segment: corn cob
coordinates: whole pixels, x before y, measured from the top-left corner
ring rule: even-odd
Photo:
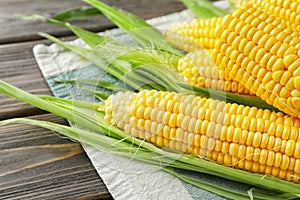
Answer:
[[[299,37],[293,37],[299,33],[294,31],[285,24],[280,19],[265,13],[260,8],[254,7],[249,4],[245,4],[238,8],[233,14],[225,16],[215,35],[220,39],[216,43],[216,48],[212,51],[211,55],[218,68],[226,73],[230,74],[238,81],[248,89],[267,102],[288,114],[300,118],[300,67],[299,48],[300,42]],[[277,22],[284,25],[277,27],[267,22]],[[286,31],[282,31],[283,27],[287,27]]]
[[[138,93],[120,92],[109,97],[105,104],[105,119],[131,135],[148,141],[158,146],[204,158],[226,165],[258,173],[267,174],[296,182],[300,182],[300,125],[299,119],[270,111],[234,104],[227,103],[216,100],[203,98],[190,95],[178,94],[173,92],[151,91],[145,90]]]
[[[300,71],[297,67],[299,63],[300,45],[299,32],[294,30],[286,21],[277,17],[268,14],[258,7],[254,7],[248,4],[244,4],[241,8],[237,9],[232,16],[227,15],[216,29],[216,36],[215,49],[211,55],[219,69],[249,90],[276,107],[291,115],[300,117],[300,107],[299,76]],[[186,32],[194,33],[192,29]],[[190,82],[195,83],[195,78]],[[189,71],[187,71],[186,75],[189,75]],[[199,82],[204,81],[200,78]],[[182,46],[180,43],[176,46]],[[192,27],[187,25],[184,27]],[[232,71],[233,66],[235,71]]]
[[[172,25],[168,29],[164,34],[165,39],[171,44],[178,48],[182,49],[189,52],[199,49],[199,46],[206,49],[210,49],[214,48],[215,44],[215,27],[221,22],[222,18],[213,18],[205,20],[199,19],[195,19],[190,22],[185,22]]]
[[[249,2],[252,4],[263,9],[266,12],[270,14],[278,17],[286,21],[294,30],[299,31],[300,31],[300,11],[299,13],[300,5],[300,1],[298,0],[252,0],[242,1],[242,0],[238,2],[239,6],[244,6],[242,5]]]
[[[185,22],[172,25],[164,34],[166,40],[171,44],[178,48],[185,50],[189,52],[196,50],[198,50],[200,46],[206,49],[212,49],[215,47],[216,37],[216,27],[222,23],[223,18],[219,18],[205,19],[196,19],[190,22]],[[263,9],[255,9],[251,15],[243,13],[242,17],[246,18],[249,25],[256,26],[264,27],[266,29],[262,30],[269,34],[278,38],[282,37],[283,33],[282,32],[287,33],[284,35],[288,35],[283,42],[288,43],[292,45],[299,45],[299,39],[294,39],[300,37],[299,31],[300,29],[296,28],[289,22],[283,19],[278,18],[278,17],[266,14]],[[277,27],[276,31],[272,28]]]
[[[206,51],[202,49],[200,50],[189,53],[184,57],[179,60],[177,69],[180,74],[185,78],[188,83],[192,85],[215,89],[230,92],[244,94],[250,94],[250,91],[236,81],[235,81],[230,77],[223,71],[218,69],[210,58]]]

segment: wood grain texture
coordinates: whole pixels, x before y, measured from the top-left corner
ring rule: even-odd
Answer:
[[[69,35],[72,33],[65,28],[54,25],[48,25],[38,21],[25,21],[17,18],[14,14],[53,14],[57,12],[75,7],[86,5],[88,5],[79,0],[67,0],[69,1],[55,0],[0,0],[0,44],[33,40],[40,39],[40,37],[35,33],[41,31],[53,34],[56,36],[64,36]],[[151,18],[182,10],[184,7],[180,1],[176,0],[154,0],[150,1],[146,0],[103,0],[103,2],[134,13],[145,19]],[[79,19],[73,22],[76,25],[94,31],[99,31],[113,27],[115,26],[103,16],[96,16],[89,19]]]
[[[102,181],[93,167],[90,161],[87,157],[80,144],[64,138],[42,128],[25,125],[9,125],[0,128],[0,186],[0,199],[93,199],[112,199]],[[62,124],[68,124],[65,120],[50,114],[36,116],[31,118],[50,121]]]
[[[37,65],[32,52],[32,47],[36,44],[43,41],[37,41],[35,42],[28,42],[12,44],[0,45],[0,79],[14,85],[31,93],[38,94],[51,95],[50,90],[43,77]],[[31,115],[44,113],[44,112],[27,104],[0,94],[0,120],[15,117],[29,116]]]

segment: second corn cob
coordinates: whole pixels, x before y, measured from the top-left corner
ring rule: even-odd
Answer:
[[[295,116],[300,118],[300,69],[299,46],[300,44],[299,37],[293,37],[294,31],[287,27],[285,33],[279,28],[265,21],[282,21],[265,13],[260,9],[249,4],[245,4],[237,9],[233,14],[225,16],[222,23],[218,28],[217,34],[218,42],[216,42],[216,46],[211,55],[216,64],[221,70],[225,70],[229,73],[238,81],[248,89],[264,100],[288,114]],[[257,20],[249,20],[254,18]]]
[[[255,4],[244,3],[234,11],[232,15],[228,15],[222,18],[222,20],[217,27],[214,23],[215,29],[215,48],[209,51],[212,58],[219,70],[238,82],[251,92],[275,107],[286,113],[300,118],[300,41],[299,32],[292,28],[288,22],[283,19],[267,13],[260,7]]]
[[[111,96],[105,103],[105,119],[131,135],[151,142],[158,146],[204,158],[218,162],[218,163],[258,173],[266,174],[289,180],[296,182],[300,182],[300,125],[299,119],[292,117],[288,117],[282,114],[256,108],[222,102],[217,100],[201,98],[190,95],[178,94],[172,92],[152,91],[145,90],[138,93],[120,92]]]

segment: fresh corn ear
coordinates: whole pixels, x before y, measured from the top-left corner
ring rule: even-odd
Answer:
[[[177,69],[180,74],[185,78],[188,83],[192,85],[215,89],[234,93],[245,94],[249,94],[254,95],[252,93],[238,82],[234,80],[230,77],[223,71],[218,69],[208,54],[205,50],[201,49],[202,50],[194,51],[189,53],[184,57],[179,60]]]
[[[243,6],[243,4],[247,4],[249,2],[254,5],[261,8],[266,12],[270,14],[278,17],[286,21],[294,30],[299,31],[300,31],[300,14],[299,9],[300,1],[298,0],[250,0],[244,1],[246,0],[240,0],[238,4],[239,6]]]
[[[243,14],[241,17],[247,18],[247,24],[255,27],[258,26],[263,27],[265,32],[273,36],[282,37],[283,33],[279,34],[281,31],[290,37],[285,38],[284,42],[299,47],[299,39],[294,39],[300,37],[300,14],[297,10],[300,4],[299,2],[276,0],[251,0],[253,7],[258,9],[253,10],[251,15],[245,13],[234,11],[239,15]],[[194,47],[199,46],[206,49],[215,49],[217,27],[222,25],[224,17],[217,17],[219,18],[203,19],[195,19],[191,21],[183,22],[172,25],[168,29],[164,34],[165,39],[171,44],[176,47],[190,52],[199,49]],[[236,0],[235,3],[240,5],[240,7],[247,7],[249,1]],[[194,44],[188,48],[185,48],[188,44]],[[272,31],[272,27],[276,27],[277,29]],[[289,7],[293,6],[293,8]]]
[[[219,38],[215,48],[212,51],[211,55],[218,68],[228,73],[253,93],[270,104],[284,112],[293,116],[300,118],[300,66],[299,49],[300,41],[298,36],[294,37],[300,33],[294,31],[282,20],[276,17],[267,14],[262,10],[249,4],[245,4],[237,9],[234,13],[223,18],[222,24],[218,28],[216,37]]]
[[[199,49],[199,46],[206,49],[210,49],[214,48],[215,44],[215,35],[216,27],[222,20],[222,18],[212,18],[210,19],[195,19],[190,22],[185,22],[172,25],[168,29],[164,34],[165,40],[176,47],[184,50],[190,52]]]
[[[214,36],[206,36],[214,38],[213,47],[210,54],[213,60],[222,74],[222,71],[243,86],[253,94],[255,94],[273,106],[290,115],[300,118],[300,34],[285,19],[269,14],[256,4],[242,3],[242,5],[236,9],[232,15],[227,15],[221,18],[215,18],[214,21],[206,20],[202,20],[199,26],[195,25],[198,20],[169,28],[175,31],[195,38],[198,37],[196,29],[202,30],[205,25]],[[177,41],[172,41],[178,43],[178,46],[183,46]],[[206,47],[211,49],[211,46]],[[197,82],[193,79],[192,82]]]
[[[300,182],[300,120],[296,118],[273,112],[252,107],[227,103],[221,101],[176,93],[171,92],[153,91],[145,90],[138,93],[120,92],[109,97],[105,104],[105,119],[129,134],[152,143],[160,147],[168,148],[172,150],[185,153],[215,161],[221,164],[257,173],[269,175],[296,182]]]

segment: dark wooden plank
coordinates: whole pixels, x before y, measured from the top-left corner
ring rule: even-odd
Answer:
[[[45,44],[50,44],[50,42],[46,40],[40,40],[38,41],[34,41],[19,43],[0,45],[0,79],[9,83],[26,91],[34,94],[43,95],[52,95],[52,94],[44,78],[41,73],[33,55],[32,49],[34,45],[42,43]],[[45,113],[45,112],[25,103],[0,94],[0,120],[5,119],[16,117],[21,117]],[[64,40],[72,40],[76,38],[73,36],[61,38]]]
[[[80,144],[64,138],[42,128],[25,125],[9,125],[0,127],[0,161],[0,199],[93,199],[112,199],[109,193],[82,148]],[[46,114],[33,117],[31,118],[50,121],[62,124],[68,124],[65,120],[57,117],[51,114]]]
[[[40,43],[43,41],[38,41],[34,42],[29,42],[13,44],[0,45],[0,79],[7,82],[12,84],[25,90],[32,93],[37,94],[51,95],[50,90],[43,77],[39,69],[33,56],[32,49],[33,46],[38,43]],[[19,117],[42,113],[44,112],[27,104],[5,96],[0,93],[0,120],[15,117]]]
[[[74,7],[85,5],[85,3],[79,0],[66,1],[56,0],[0,0],[0,44],[33,40],[40,39],[40,38],[36,33],[39,31],[47,32],[59,36],[63,36],[70,35],[70,31],[59,26],[53,25],[48,25],[41,22],[25,21],[17,18],[14,14],[46,14],[48,13],[53,14],[60,11]],[[182,10],[184,7],[180,1],[176,0],[154,0],[150,1],[142,0],[125,0],[121,1],[117,0],[103,0],[103,2],[134,13],[146,19],[155,17]],[[98,31],[113,27],[113,24],[107,20],[104,16],[98,16],[87,19],[79,19],[73,22],[74,24],[90,30]]]

